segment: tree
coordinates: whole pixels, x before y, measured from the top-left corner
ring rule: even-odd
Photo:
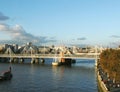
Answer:
[[[110,77],[114,79],[118,82],[120,82],[120,50],[112,49],[107,49],[103,51],[100,55],[100,62],[101,66],[105,72],[109,73]]]

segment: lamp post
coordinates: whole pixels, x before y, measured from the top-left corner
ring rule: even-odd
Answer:
[[[30,46],[30,50],[31,54],[30,52],[32,58],[32,48]]]
[[[95,46],[95,66],[97,66],[97,59],[98,61],[97,52],[97,46]]]

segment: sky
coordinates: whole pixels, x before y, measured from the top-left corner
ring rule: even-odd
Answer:
[[[74,45],[78,45],[82,44],[91,45],[112,46],[116,46],[120,45],[120,0],[0,0],[0,43],[17,43],[17,44],[21,43],[23,44],[27,42],[31,42],[34,44],[57,44]]]

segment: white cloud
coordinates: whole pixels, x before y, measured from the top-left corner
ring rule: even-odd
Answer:
[[[12,27],[8,25],[4,24],[0,24],[0,30],[1,32],[5,32],[7,34],[11,37],[13,41],[23,42],[23,43],[27,42],[40,43],[55,42],[57,41],[53,38],[50,38],[42,36],[38,37],[26,32],[22,26],[18,25],[16,25]]]
[[[0,24],[0,32],[2,30],[3,31],[7,31],[8,27],[8,26],[4,24]]]
[[[33,42],[35,44],[39,43],[37,44],[43,43],[52,42],[56,42],[55,38],[51,37],[51,38],[44,36],[39,36],[39,37],[29,33],[25,31],[23,27],[19,25],[18,24],[14,26],[10,26],[6,24],[2,24],[1,22],[0,27],[0,32],[5,33],[5,35],[10,36],[8,37],[12,40],[3,40],[6,42],[16,42],[20,43]],[[4,21],[9,19],[9,17],[4,15],[4,14],[0,12],[0,21]],[[0,41],[0,42],[4,42],[2,41]]]

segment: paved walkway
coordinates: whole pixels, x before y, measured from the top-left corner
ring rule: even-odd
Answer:
[[[104,72],[104,70],[100,67],[102,66],[98,65],[98,70],[100,77],[101,75],[101,80],[103,81],[109,92],[120,92],[120,83],[114,83],[113,79],[110,79],[107,74],[108,73]]]

